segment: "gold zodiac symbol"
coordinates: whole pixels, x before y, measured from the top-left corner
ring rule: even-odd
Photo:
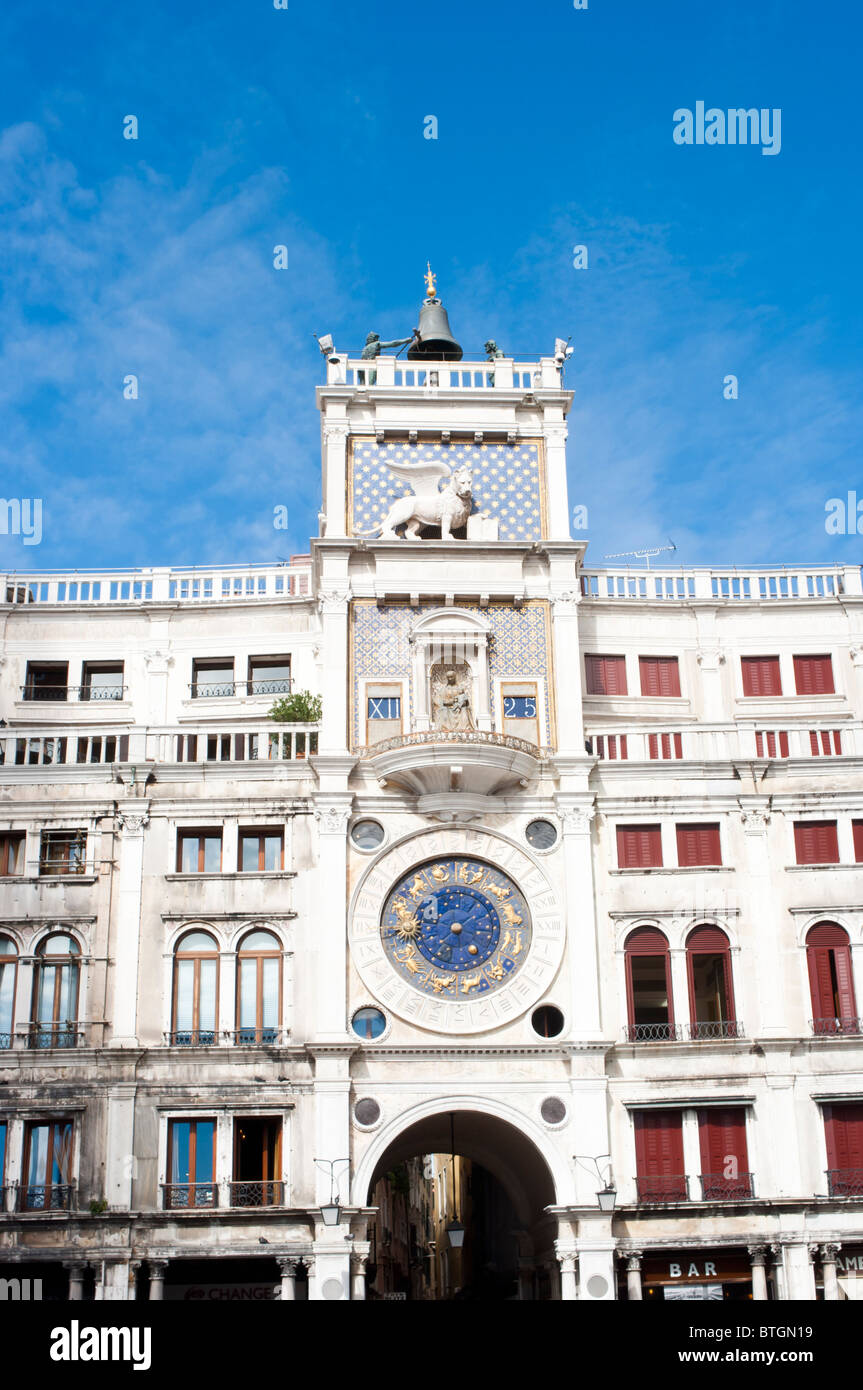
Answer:
[[[519,931],[513,932],[508,929],[501,944],[502,953],[509,947],[513,956],[517,956],[522,951],[522,933]]]
[[[428,893],[428,884],[422,874],[416,873],[413,883],[408,891],[412,899],[415,901]]]
[[[501,963],[497,962],[496,964],[488,968],[488,974],[493,981],[498,982],[503,979],[505,973]]]
[[[434,865],[431,870],[432,875],[438,883],[443,883],[449,880],[449,870],[445,867],[441,865]]]
[[[396,951],[395,956],[396,960],[405,965],[409,972],[415,975],[420,974],[423,968],[422,962],[417,960],[413,947],[409,946],[404,953],[400,954]]]
[[[444,989],[448,989],[452,986],[456,978],[454,974],[447,976],[430,976],[428,981],[432,986],[435,993],[438,994]]]
[[[400,940],[413,940],[421,934],[421,927],[410,907],[403,899],[397,898],[393,901],[392,909],[397,919],[397,923],[395,927],[396,934]]]
[[[509,927],[520,926],[524,919],[516,913],[514,906],[510,903],[502,903],[499,913]]]
[[[501,901],[510,895],[510,889],[502,885],[489,882],[485,886],[485,891],[492,893]]]
[[[473,976],[465,977],[462,983],[462,992],[467,993],[471,990],[476,988],[481,984],[483,979],[482,972],[479,972]]]

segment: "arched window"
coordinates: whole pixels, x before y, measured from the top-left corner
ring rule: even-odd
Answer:
[[[274,1043],[278,1041],[281,1012],[281,946],[277,937],[270,931],[258,929],[243,937],[238,954],[237,985],[237,1042],[242,1043]]]
[[[5,937],[0,937],[0,1048],[10,1048],[12,1045],[17,966],[17,951],[13,941]]]
[[[217,943],[208,933],[198,930],[189,932],[180,939],[175,949],[172,1029],[170,1041],[177,1045],[213,1045],[216,1040],[219,959]]]
[[[630,933],[625,944],[628,1024],[628,1037],[630,1041],[668,1040],[675,1037],[670,960],[668,943],[663,933],[654,928],[642,927]]]
[[[741,1035],[735,1016],[729,941],[724,932],[716,926],[703,925],[692,929],[687,940],[687,960],[691,1023],[691,1038],[696,1039],[734,1038]]]
[[[832,922],[822,922],[810,928],[806,938],[807,958],[813,1014],[812,1023],[814,1034],[857,1033],[861,1030],[856,1015],[856,1005],[851,966],[851,954],[848,936],[844,929]]]
[[[80,949],[76,941],[68,934],[57,934],[48,937],[37,947],[33,989],[33,1006],[30,1037],[30,1045],[34,1047],[76,1047],[79,1035],[77,1016],[80,968],[79,960]]]

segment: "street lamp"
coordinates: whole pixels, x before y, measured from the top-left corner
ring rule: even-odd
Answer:
[[[612,1212],[615,1207],[617,1193],[616,1189],[609,1181],[605,1187],[596,1194],[600,1210],[604,1212]]]
[[[330,1178],[330,1194],[329,1201],[320,1205],[320,1215],[324,1225],[330,1227],[338,1226],[340,1219],[340,1204],[335,1182],[334,1173],[336,1165],[341,1164],[349,1167],[351,1159],[323,1160],[314,1159],[316,1165],[323,1169],[328,1169]]]
[[[460,1249],[463,1247],[465,1235],[465,1227],[457,1218],[448,1223],[445,1228],[449,1239],[450,1245],[453,1249]]]
[[[595,1193],[600,1211],[608,1213],[615,1209],[617,1191],[612,1181],[610,1155],[604,1154],[597,1157],[574,1155],[575,1161],[587,1172],[594,1176],[602,1185],[601,1189]],[[600,1166],[601,1162],[605,1169],[604,1174]]]
[[[465,1235],[465,1228],[458,1218],[458,1187],[455,1164],[454,1127],[454,1113],[450,1112],[451,1128],[451,1168],[453,1179],[453,1193],[454,1217],[445,1227],[449,1240],[452,1249],[457,1250],[463,1247]]]

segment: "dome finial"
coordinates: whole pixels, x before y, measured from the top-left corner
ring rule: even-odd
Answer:
[[[427,262],[427,272],[424,277],[427,287],[427,297],[430,301],[436,297],[436,275],[431,271],[430,262]]]

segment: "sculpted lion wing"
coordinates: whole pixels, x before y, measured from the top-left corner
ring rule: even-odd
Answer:
[[[387,467],[392,474],[410,485],[415,495],[419,496],[438,493],[440,479],[450,476],[452,470],[445,462],[433,460],[424,460],[415,464],[395,463],[387,463]]]

